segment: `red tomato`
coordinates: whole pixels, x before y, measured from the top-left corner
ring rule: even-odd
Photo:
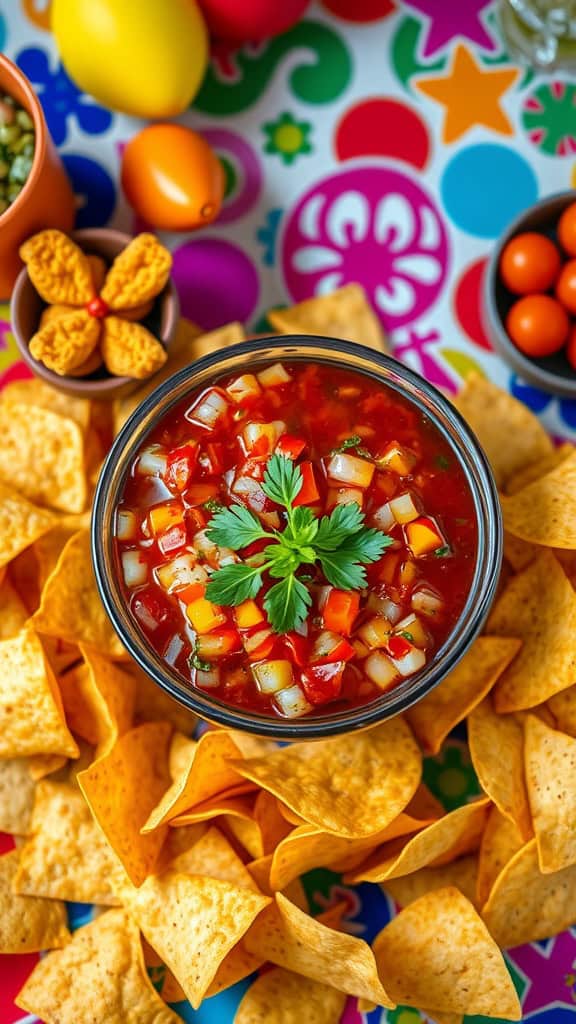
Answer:
[[[301,19],[310,0],[245,0],[199,0],[199,5],[204,15],[211,35],[217,38],[241,44],[245,42],[262,40],[284,32]]]
[[[559,242],[565,251],[571,256],[576,256],[576,201],[566,208],[559,220],[557,230]]]
[[[566,356],[571,366],[576,370],[576,325],[571,328],[571,329],[566,348]]]
[[[181,124],[159,124],[148,126],[132,138],[125,148],[122,163],[121,181],[126,197],[138,215],[149,224],[161,230],[174,231],[186,231],[209,224],[219,213],[224,191],[224,174],[219,159],[201,135]]]
[[[516,236],[504,247],[500,261],[500,275],[507,288],[515,294],[526,295],[535,292],[544,292],[553,286],[561,267],[561,259],[557,247],[549,238],[534,232],[528,232]]]
[[[565,263],[562,269],[556,285],[555,293],[557,298],[564,307],[572,314],[576,314],[576,259],[572,259]]]
[[[556,353],[564,344],[568,335],[570,323],[566,312],[559,302],[546,295],[528,295],[516,302],[510,310],[506,320],[506,328],[511,339],[522,352],[529,356],[540,357]]]

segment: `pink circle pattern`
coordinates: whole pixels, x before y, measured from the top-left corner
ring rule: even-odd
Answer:
[[[441,216],[429,195],[406,174],[384,165],[368,165],[340,170],[318,182],[306,192],[290,213],[283,235],[281,246],[282,267],[287,290],[293,300],[300,301],[314,295],[326,294],[350,282],[361,281],[385,327],[392,330],[414,321],[429,309],[441,293],[449,269],[449,241]]]

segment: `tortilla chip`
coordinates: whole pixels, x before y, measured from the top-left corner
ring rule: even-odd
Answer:
[[[15,405],[25,405],[49,410],[61,416],[74,420],[85,434],[88,430],[91,414],[91,404],[88,399],[76,397],[60,391],[39,379],[32,380],[19,380],[10,382],[3,388],[1,401],[8,406]]]
[[[241,855],[246,855],[253,860],[264,856],[263,842],[261,829],[254,819],[244,814],[239,806],[244,798],[240,797],[228,802],[236,804],[232,811],[225,813],[221,819],[222,826],[233,841]],[[253,801],[249,797],[250,805]]]
[[[75,932],[69,944],[61,951],[48,955],[37,964],[15,1001],[20,1008],[41,1018],[47,1024],[93,1024],[95,1018],[111,1024],[126,1024],[131,1020],[144,1024],[181,1024],[181,1019],[166,1006],[153,987],[146,972],[138,927],[123,910],[114,908]]]
[[[520,1021],[522,1012],[516,991],[502,955],[471,903],[455,887],[448,887],[427,894],[409,905],[381,931],[374,941],[373,948],[380,973],[393,998],[399,1003],[452,1013],[482,1014]]]
[[[524,844],[524,840],[513,821],[502,813],[495,805],[490,812],[481,843],[478,861],[477,894],[477,903],[482,908],[488,899],[493,886],[500,873],[506,865]]]
[[[479,799],[456,809],[408,839],[397,839],[375,851],[359,869],[348,876],[345,881],[355,884],[362,881],[380,882],[410,874],[424,867],[446,864],[477,849],[487,820],[490,803],[489,799]]]
[[[576,737],[576,684],[562,691],[549,699],[545,706],[551,713],[554,720],[552,724],[561,731],[571,736]]]
[[[0,448],[0,480],[18,491],[27,499],[40,505],[67,512],[81,512],[85,507],[87,499],[87,488],[84,464],[84,440],[82,432],[73,419],[61,416],[46,409],[36,408],[32,414],[28,405],[18,404],[7,406],[0,403],[0,434],[2,441]]]
[[[216,974],[206,992],[206,998],[213,996],[251,975],[263,965],[260,957],[249,952],[246,948],[242,938],[229,952],[219,966]],[[301,976],[300,981],[306,982]]]
[[[188,768],[195,756],[197,744],[197,741],[175,730],[172,736],[170,745],[169,756],[169,772],[173,782]]]
[[[514,573],[520,572],[530,564],[541,550],[540,548],[516,537],[504,530],[504,546],[503,550],[504,558],[514,571]],[[506,585],[509,580],[504,580]],[[498,592],[497,598],[501,595]]]
[[[262,847],[262,855],[274,852],[279,843],[292,831],[292,827],[281,814],[276,798],[263,789],[257,796],[254,806],[254,818],[261,835]]]
[[[28,760],[24,758],[0,760],[0,832],[19,835],[25,835],[29,832],[33,806],[35,786],[28,769]]]
[[[328,294],[308,299],[296,305],[283,309],[271,310],[268,314],[268,320],[280,334],[305,334],[339,338],[359,343],[381,352],[389,352],[389,346],[380,321],[369,302],[365,290],[360,284],[351,283]]]
[[[226,732],[209,731],[200,738],[191,761],[179,777],[162,796],[158,806],[154,807],[144,827],[144,832],[151,832],[199,804],[219,794],[224,795],[245,791],[247,787],[243,784],[240,776],[230,765],[229,760],[238,756],[239,750]]]
[[[544,873],[559,871],[576,863],[576,739],[549,727],[533,715],[526,715],[524,721],[524,749],[527,790],[537,846],[540,870]]]
[[[72,536],[81,528],[88,528],[89,523],[83,527],[79,527],[72,524],[59,524],[34,543],[34,553],[36,557],[38,570],[38,583],[41,591],[44,587],[49,577],[55,569],[63,549]]]
[[[406,712],[407,719],[424,752],[428,754],[437,754],[450,731],[485,697],[503,671],[510,663],[521,647],[521,641],[513,638],[480,636],[455,668],[443,681],[421,700]]]
[[[136,679],[135,714],[135,724],[141,724],[148,721],[165,721],[170,722],[174,729],[188,736],[192,734],[198,721],[197,716],[174,700],[146,675],[131,659],[124,668]]]
[[[548,455],[539,460],[528,465],[516,473],[507,481],[506,492],[508,496],[514,495],[537,480],[545,476],[572,455],[574,451],[574,445],[565,443],[551,451]]]
[[[77,645],[68,643],[56,637],[44,635],[42,637],[42,643],[47,661],[54,673],[58,678],[71,667],[80,663],[80,652]]]
[[[31,825],[31,834],[22,847],[20,861],[15,881],[15,891],[21,895],[39,896],[54,899],[110,905],[118,904],[114,886],[122,882],[122,872],[119,864],[97,825],[79,789],[71,783],[44,780],[38,784]]]
[[[259,891],[251,875],[220,830],[212,826],[205,833],[191,848],[175,857],[171,865],[171,870],[180,873],[195,875],[200,875],[229,882],[239,888],[248,888],[255,892]]]
[[[15,559],[18,554],[26,549],[40,537],[54,526],[56,518],[53,514],[32,504],[15,491],[14,487],[5,484],[0,481],[0,569]]]
[[[78,748],[66,725],[55,679],[46,661],[39,637],[27,626],[14,637],[0,642],[0,758],[11,758],[34,754],[46,753],[74,757],[78,755]]]
[[[122,892],[122,898],[147,940],[175,976],[193,1007],[197,1009],[224,958],[246,932],[256,917],[270,901],[265,897],[244,887],[236,887],[229,883],[211,878],[181,874],[170,871],[160,876],[150,876],[139,889],[127,886]]]
[[[471,759],[482,788],[505,816],[512,820],[526,841],[533,835],[532,825],[524,772],[524,745],[522,727],[512,715],[497,715],[493,710],[490,698],[486,698],[468,717],[468,737]]]
[[[344,838],[361,838],[384,829],[405,807],[416,790],[421,777],[421,755],[410,729],[402,719],[395,718],[368,732],[351,734],[317,742],[304,742],[280,749],[266,757],[233,762],[233,766],[240,774],[274,795],[310,823]]]
[[[68,759],[60,755],[53,755],[47,754],[45,755],[33,755],[28,758],[28,768],[30,776],[33,781],[39,781],[47,776],[58,772],[68,764]]]
[[[576,500],[576,450],[571,455],[549,473],[510,497],[503,496],[501,500],[504,524],[507,531],[513,535],[531,543],[549,547],[576,550],[576,524],[574,520],[573,511]]]
[[[17,895],[12,890],[12,884],[18,868],[20,854],[18,850],[13,850],[0,856],[0,954],[22,954],[65,945],[69,937],[65,905],[60,902],[37,898]]]
[[[134,885],[140,885],[154,868],[166,835],[166,828],[159,828],[150,835],[142,835],[141,830],[152,809],[170,784],[168,768],[168,751],[171,729],[169,723],[147,723],[127,733],[119,739],[110,753],[92,764],[88,769],[78,775],[78,782],[94,816]]]
[[[507,948],[548,938],[570,927],[576,919],[576,866],[571,866],[560,871],[543,875],[539,869],[536,838],[519,850],[504,867],[496,879],[482,914],[487,927],[500,947]]]
[[[523,647],[512,663],[499,678],[494,689],[494,704],[498,713],[532,708],[573,683],[576,676],[576,593],[551,552],[543,552],[521,573],[512,579],[492,610],[487,625],[487,633],[499,636],[516,636],[523,640]]]
[[[438,867],[427,867],[403,877],[387,880],[383,885],[384,890],[392,897],[399,906],[404,907],[428,893],[447,887],[457,888],[472,904],[476,906],[476,898],[478,863],[478,857],[470,855]]]
[[[132,728],[136,684],[134,678],[120,669],[114,664],[91,649],[80,647],[85,662],[60,677],[59,684],[67,721],[72,730],[96,748],[95,756],[100,757],[110,752],[119,737]]]
[[[109,620],[99,596],[91,564],[89,531],[80,531],[67,542],[53,572],[47,581],[43,591],[40,607],[31,620],[38,632],[63,639],[71,643],[81,644],[113,659],[126,657],[126,653]]]
[[[0,641],[11,638],[17,634],[25,624],[28,617],[27,610],[24,605],[18,594],[7,577],[0,584]]]
[[[535,415],[521,402],[480,375],[475,373],[468,376],[463,388],[454,400],[454,404],[476,435],[490,462],[498,487],[504,486],[512,476],[527,466],[549,456],[553,450],[553,445],[547,433]]]
[[[198,822],[207,821],[222,816],[226,816],[231,819],[242,820],[249,822],[257,828],[253,820],[254,806],[254,797],[253,793],[236,796],[218,795],[202,803],[170,820],[170,826],[175,827],[186,826]]]
[[[275,968],[260,976],[244,995],[236,1011],[235,1024],[302,1024],[302,1007],[306,1008],[307,1024],[332,1024],[340,1020],[346,1000],[343,994],[324,985],[280,968]]]

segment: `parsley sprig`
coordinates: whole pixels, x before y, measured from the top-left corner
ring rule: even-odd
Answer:
[[[264,596],[263,606],[272,628],[280,633],[297,628],[305,621],[312,601],[310,593],[302,579],[295,574],[301,567],[319,562],[327,581],[337,588],[349,590],[362,588],[366,583],[365,564],[377,561],[392,540],[378,530],[366,527],[363,513],[356,503],[336,506],[330,515],[318,518],[309,506],[293,506],[303,484],[302,471],[293,461],[280,455],[273,455],[267,466],[261,488],[268,498],[286,510],[286,523],[283,531],[265,529],[255,514],[245,507],[235,504],[215,513],[206,532],[215,544],[239,551],[258,541],[269,540],[260,558],[223,566],[213,574],[206,591],[207,598],[217,604],[235,606],[246,600],[255,598],[263,586],[265,573],[277,581]]]

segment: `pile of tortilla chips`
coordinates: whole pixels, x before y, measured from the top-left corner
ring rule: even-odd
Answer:
[[[555,450],[538,422],[523,406],[482,379],[470,378],[456,403],[485,445],[503,496],[507,556],[500,591],[484,632],[449,677],[409,712],[362,734],[286,746],[215,728],[194,739],[196,720],[143,677],[121,647],[100,605],[90,564],[87,525],[90,496],[105,447],[156,379],[112,409],[66,398],[35,382],[9,385],[0,400],[5,443],[0,454],[0,830],[15,836],[15,848],[0,858],[0,954],[48,949],[17,997],[18,1006],[49,1024],[87,1024],[94,1020],[166,1024],[180,1020],[168,1004],[187,998],[193,1006],[255,973],[236,1014],[236,1024],[281,1024],[306,1019],[319,1024],[338,1024],[347,996],[359,997],[361,1007],[412,1005],[440,1024],[458,1024],[466,1013],[518,1020],[522,1012],[501,949],[552,935],[576,922],[576,470],[576,454],[569,445]],[[308,911],[301,875],[323,865],[343,874],[346,882],[382,885],[401,909],[370,945],[343,930],[341,905],[315,918]],[[423,755],[439,752],[452,728],[466,719],[472,758],[483,795],[447,814],[421,782]],[[334,332],[384,345],[359,287],[272,316],[281,331]],[[183,324],[164,377],[205,352],[243,338],[238,324],[204,336]],[[70,936],[63,901],[94,902],[102,912]],[[160,993],[151,984],[147,968],[163,978]]]

